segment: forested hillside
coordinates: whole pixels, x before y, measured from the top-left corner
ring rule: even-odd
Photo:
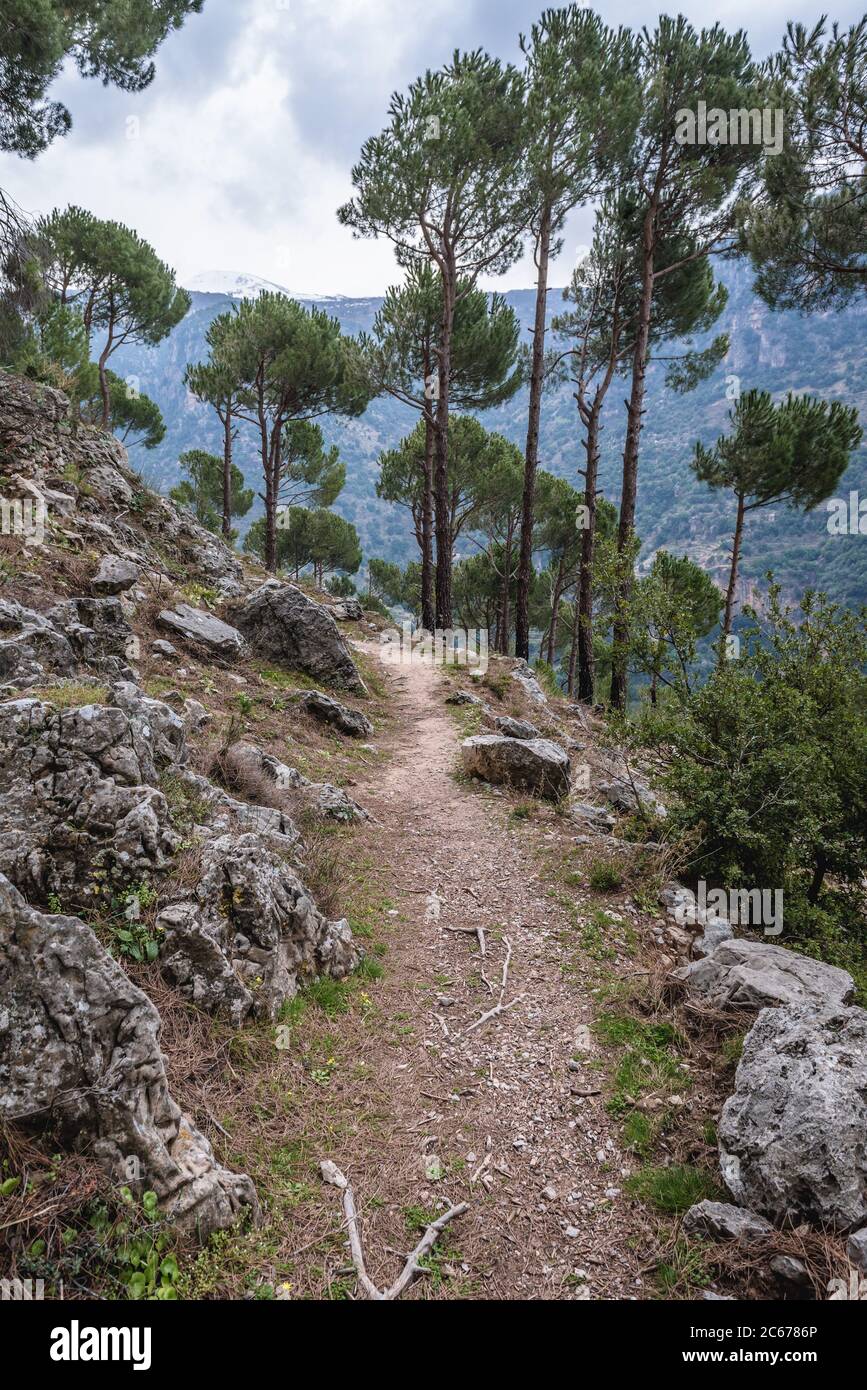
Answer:
[[[734,523],[731,501],[699,484],[687,465],[696,439],[708,443],[724,430],[731,401],[726,399],[727,377],[738,375],[742,389],[763,388],[777,394],[810,392],[859,404],[862,421],[867,418],[866,308],[863,304],[821,314],[773,313],[752,293],[752,272],[742,261],[717,264],[716,272],[730,292],[728,305],[715,329],[730,334],[730,354],[710,379],[685,396],[665,389],[663,363],[651,364],[637,517],[645,561],[660,547],[688,555],[724,582]],[[221,427],[212,410],[189,394],[182,383],[185,365],[206,357],[205,334],[210,321],[234,302],[229,295],[193,291],[190,312],[158,347],[120,350],[117,370],[140,379],[141,388],[159,404],[167,425],[166,439],[153,451],[133,449],[132,460],[162,492],[179,482],[178,455],[192,447],[221,450]],[[857,535],[828,535],[826,507],[804,514],[781,507],[757,514],[750,523],[744,550],[741,597],[755,597],[752,587],[771,567],[788,594],[799,594],[807,575],[837,600],[852,605],[867,601],[867,551]],[[366,553],[404,564],[418,553],[405,509],[375,498],[379,451],[393,448],[415,423],[415,411],[387,397],[378,397],[359,420],[326,419],[322,430],[347,463],[347,483],[334,508],[356,525]],[[568,384],[546,394],[540,433],[541,466],[580,485],[575,469],[584,464],[575,404]],[[606,497],[618,502],[624,427],[623,386],[614,385],[605,408],[600,481]],[[305,300],[335,316],[346,334],[369,331],[382,298]],[[506,404],[478,414],[485,424],[522,447],[526,432],[527,392],[523,388]],[[260,466],[255,435],[241,428],[235,456],[250,484],[255,484]],[[837,492],[867,491],[867,452],[863,446]],[[534,291],[506,293],[527,337],[533,324]],[[549,320],[563,310],[562,291],[554,288],[549,295]],[[242,527],[263,513],[258,498]]]

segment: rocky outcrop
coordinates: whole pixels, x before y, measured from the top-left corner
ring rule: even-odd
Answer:
[[[70,676],[76,671],[77,657],[68,639],[45,616],[14,602],[0,600],[0,684],[12,693],[43,682],[50,676]]]
[[[174,609],[160,611],[156,621],[159,626],[181,637],[195,650],[208,656],[224,659],[238,658],[246,654],[247,646],[241,633],[234,627],[209,613],[186,604],[178,604]]]
[[[25,698],[0,705],[0,870],[27,896],[46,903],[49,894],[78,905],[165,868],[179,840],[172,828],[166,799],[156,786],[161,740],[175,738],[151,719],[146,722],[121,708],[97,703],[64,710],[44,701]]]
[[[311,690],[303,693],[301,697],[301,705],[319,722],[326,723],[349,737],[368,737],[373,731],[371,723],[361,712],[350,708],[320,692]]]
[[[171,1098],[159,1045],[160,1021],[155,1007],[100,945],[91,929],[75,917],[45,915],[29,907],[7,879],[0,877],[0,1115],[33,1130],[59,1126],[74,1145],[88,1148],[107,1169],[115,1182],[156,1193],[164,1215],[176,1225],[195,1229],[201,1237],[231,1225],[244,1207],[257,1207],[251,1178],[230,1172],[217,1163],[207,1140]]]
[[[737,1202],[777,1222],[806,1220],[844,1231],[864,1225],[867,1211],[867,1011],[830,1005],[819,1009],[813,1001],[801,1005],[764,1009],[748,1035],[736,1076],[736,1089],[723,1108],[719,1129],[720,1165],[723,1179]]]
[[[318,910],[295,872],[281,856],[265,850],[257,835],[222,836],[203,850],[203,873],[191,899],[168,906],[159,916],[157,924],[165,933],[161,964],[167,977],[184,996],[199,1007],[226,1017],[237,1027],[249,1016],[275,1019],[282,1003],[295,995],[300,979],[327,974],[339,978],[352,971],[360,958],[346,920],[327,921]]]
[[[756,1010],[775,1005],[810,1003],[817,1008],[849,1003],[854,996],[854,981],[846,971],[792,951],[756,939],[723,939],[705,958],[695,961],[677,973],[691,996],[715,1008]]]
[[[326,684],[339,688],[363,692],[364,685],[332,615],[325,607],[312,601],[297,586],[270,579],[229,611],[232,619],[247,638],[256,656],[308,674]]]
[[[125,448],[112,434],[74,419],[68,398],[61,391],[0,371],[0,460],[13,490],[36,486],[47,506],[46,526],[50,537],[62,537],[75,546],[92,545],[100,552],[122,551],[124,558],[147,569],[163,570],[167,563],[177,565],[187,579],[198,578],[224,599],[242,594],[243,571],[239,560],[220,539],[168,499],[147,491],[129,465]],[[146,521],[146,528],[132,524],[134,517]]]
[[[239,742],[230,746],[221,756],[219,772],[229,787],[237,789],[260,805],[286,810],[290,814],[299,806],[323,819],[348,823],[369,819],[367,812],[342,789],[329,783],[315,783],[303,776],[297,769],[290,767],[254,745]]]
[[[564,750],[554,742],[543,739],[522,740],[493,735],[476,735],[463,741],[462,747],[464,767],[467,772],[491,783],[511,785],[541,797],[557,800],[568,795],[570,784],[570,760]]]

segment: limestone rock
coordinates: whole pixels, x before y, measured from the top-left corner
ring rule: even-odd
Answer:
[[[753,1212],[737,1206],[705,1199],[691,1207],[685,1214],[683,1220],[683,1230],[690,1235],[704,1236],[719,1240],[752,1240],[773,1234],[774,1228],[767,1220]]]
[[[312,601],[298,587],[270,579],[232,609],[233,619],[247,638],[257,657],[279,662],[290,668],[302,671],[325,683],[340,688],[363,692],[364,685],[334,619],[325,607]]]
[[[360,621],[363,616],[363,609],[360,601],[356,597],[349,596],[341,599],[333,605],[331,610],[335,619],[345,621]]]
[[[24,893],[44,902],[51,893],[65,903],[94,899],[109,886],[119,887],[163,869],[174,852],[179,838],[172,829],[166,799],[157,788],[157,761],[168,757],[169,725],[158,726],[153,714],[141,718],[141,707],[131,714],[120,707],[94,704],[64,710],[34,698],[0,703],[0,870]]]
[[[129,560],[114,554],[107,554],[102,557],[97,573],[91,584],[94,593],[101,596],[119,595],[132,587],[139,578],[140,567]]]
[[[204,847],[203,872],[192,899],[165,908],[157,920],[166,933],[161,957],[165,974],[187,999],[206,1010],[226,1016],[237,1027],[250,1015],[274,1020],[283,1002],[296,994],[299,980],[327,974],[339,978],[349,973],[361,959],[346,921],[327,921],[318,910],[295,872],[281,856],[265,849],[257,834],[223,836]]]
[[[723,1108],[719,1129],[720,1163],[723,1179],[737,1202],[777,1222],[806,1220],[844,1230],[865,1224],[867,1210],[867,1011],[831,1005],[823,1010],[810,1001],[801,1005],[764,1009],[747,1036],[736,1076],[736,1089]]]
[[[475,736],[464,740],[462,745],[464,766],[466,771],[491,783],[511,785],[549,799],[556,800],[568,795],[570,784],[570,761],[564,750],[554,742],[543,739],[520,740],[492,734]]]
[[[543,737],[539,729],[528,721],[506,716],[496,716],[494,721],[495,726],[500,733],[507,737],[523,740],[539,739]]]
[[[156,621],[160,627],[170,630],[183,638],[196,649],[207,654],[226,659],[240,657],[246,655],[246,644],[242,635],[236,628],[207,612],[183,603],[170,610],[164,610],[159,613]]]
[[[538,705],[548,705],[548,698],[532,671],[527,662],[522,659],[517,659],[514,663],[511,673],[512,679],[517,682],[532,701]]]
[[[867,1225],[849,1236],[847,1243],[847,1255],[852,1264],[863,1272],[867,1273]]]
[[[304,693],[301,698],[301,704],[314,718],[331,726],[350,737],[368,737],[372,732],[372,724],[361,712],[352,709],[320,692],[311,690]]]
[[[241,791],[261,805],[293,811],[299,804],[322,819],[349,822],[368,820],[368,813],[342,789],[331,784],[311,782],[296,769],[288,766],[254,745],[237,743],[230,746],[221,758],[221,774],[229,786]]]
[[[42,914],[28,907],[9,881],[0,877],[0,1115],[31,1129],[58,1126],[70,1144],[89,1148],[118,1182],[156,1193],[165,1216],[176,1225],[195,1229],[201,1238],[233,1224],[244,1206],[257,1206],[251,1178],[225,1170],[216,1161],[208,1142],[171,1098],[159,1044],[160,1018],[151,1002],[101,946],[91,929],[75,917]]]
[[[851,976],[843,970],[781,947],[757,940],[732,938],[721,941],[708,957],[694,962],[679,972],[689,994],[717,1008],[739,1008],[756,1010],[769,1006],[810,1002],[818,1006],[847,1004],[854,995],[854,983]]]

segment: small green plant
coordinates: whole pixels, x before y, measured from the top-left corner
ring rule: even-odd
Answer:
[[[609,892],[618,891],[623,885],[624,878],[622,870],[610,860],[596,860],[590,867],[588,873],[588,882],[591,889],[596,892]]]
[[[125,1210],[113,1221],[107,1208],[101,1204],[91,1216],[91,1225],[101,1241],[107,1260],[129,1299],[151,1301],[176,1301],[178,1297],[176,1286],[179,1270],[170,1231],[159,1216],[157,1195],[151,1191],[144,1191],[139,1204],[128,1187],[122,1187],[119,1194]]]
[[[682,1212],[703,1199],[714,1199],[718,1194],[718,1189],[708,1173],[690,1165],[672,1164],[668,1166],[646,1165],[625,1182],[627,1192],[663,1212],[671,1214]]]

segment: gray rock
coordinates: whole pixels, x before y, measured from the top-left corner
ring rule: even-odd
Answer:
[[[44,681],[47,675],[72,676],[77,669],[77,657],[68,639],[41,614],[10,601],[0,600],[0,683],[21,690]]]
[[[162,959],[164,973],[186,998],[201,1008],[227,1017],[237,1027],[249,1016],[274,1020],[283,1002],[296,994],[300,978],[327,975],[339,978],[349,973],[361,959],[346,920],[327,921],[316,907],[299,878],[282,857],[266,849],[258,835],[223,836],[203,849],[203,873],[192,899],[165,908],[156,923],[166,931]]]
[[[119,664],[127,659],[135,635],[126,620],[121,602],[117,597],[79,597],[63,601],[49,611],[46,618],[65,635],[81,660],[101,670],[120,672]]]
[[[91,583],[91,588],[95,594],[103,596],[117,595],[133,587],[139,577],[140,567],[129,560],[115,554],[107,554],[102,557],[97,573]]]
[[[517,682],[532,701],[538,705],[548,705],[548,698],[526,661],[517,658],[511,672],[512,679]]]
[[[787,949],[758,940],[731,939],[722,941],[708,957],[694,962],[678,973],[690,995],[718,1008],[758,1009],[783,1004],[796,1004],[809,1001],[819,1006],[845,1004],[854,996],[854,982],[847,972]]]
[[[493,784],[505,784],[520,788],[542,797],[557,800],[568,795],[570,784],[570,761],[565,751],[554,742],[543,739],[521,740],[491,734],[474,736],[463,741],[462,748],[464,767],[467,772]]]
[[[179,656],[178,650],[173,644],[166,640],[158,639],[151,643],[151,650],[157,655],[168,658]]]
[[[724,1103],[719,1129],[720,1164],[723,1179],[737,1202],[777,1222],[807,1220],[843,1230],[864,1224],[867,1214],[867,1014],[861,1008],[827,1007],[823,1010],[811,1003],[763,1010],[747,1036],[737,1073],[735,1093]]]
[[[232,609],[233,619],[248,639],[256,655],[304,672],[334,687],[363,692],[365,688],[347,647],[333,618],[326,608],[312,601],[296,586],[271,579]]]
[[[850,1261],[855,1267],[867,1273],[867,1225],[849,1236],[847,1243],[847,1254]]]
[[[813,1294],[813,1283],[806,1267],[800,1260],[788,1255],[777,1255],[770,1261],[769,1268],[776,1278],[786,1291],[800,1297]]]
[[[352,737],[367,737],[373,732],[371,722],[361,712],[354,710],[319,692],[313,690],[302,693],[301,704],[314,718],[337,729],[342,733]]]
[[[45,902],[49,893],[76,905],[97,899],[108,887],[119,888],[163,869],[173,855],[179,838],[172,828],[166,799],[157,788],[157,762],[167,758],[174,734],[167,723],[157,724],[153,707],[145,717],[137,700],[132,714],[119,707],[95,704],[61,710],[41,700],[22,699],[0,704],[0,870],[24,893]]]
[[[720,944],[733,938],[734,933],[730,923],[727,919],[720,917],[714,917],[707,915],[702,935],[694,940],[692,946],[693,955],[697,958],[703,958],[713,954]]]
[[[774,1233],[774,1228],[767,1220],[753,1212],[737,1206],[705,1199],[692,1207],[685,1213],[683,1220],[683,1230],[690,1235],[704,1236],[720,1240],[754,1240]]]
[[[10,883],[0,877],[0,1115],[33,1130],[48,1128],[96,1156],[117,1183],[156,1192],[163,1213],[173,1224],[195,1230],[201,1238],[233,1224],[244,1206],[258,1206],[250,1177],[229,1172],[216,1162],[209,1143],[171,1098],[159,1043],[160,1019],[152,1003],[101,946],[91,929],[75,917],[44,915],[28,907]]]
[[[341,789],[329,783],[313,783],[297,770],[286,765],[254,745],[237,743],[230,746],[222,756],[220,771],[228,786],[251,798],[262,805],[293,811],[299,804],[321,819],[351,822],[369,819],[367,813]]]
[[[126,713],[139,736],[151,746],[154,764],[158,769],[183,765],[187,762],[186,732],[185,723],[167,703],[147,696],[139,687],[129,682],[117,682],[112,687],[112,702]]]
[[[637,811],[644,809],[663,819],[667,813],[664,805],[656,796],[645,782],[633,773],[630,777],[615,775],[611,781],[600,781],[598,785],[600,791],[617,811],[627,814],[633,814]]]
[[[356,597],[346,597],[333,605],[331,611],[336,620],[360,621],[364,615],[361,603]]]
[[[450,694],[446,699],[446,703],[454,706],[469,705],[484,707],[485,702],[479,697],[465,690],[458,690]]]
[[[570,806],[570,813],[573,818],[587,823],[599,833],[609,834],[616,823],[615,817],[609,812],[602,808],[589,803],[573,802]]]
[[[229,659],[244,656],[247,650],[243,635],[234,627],[211,614],[186,604],[178,604],[174,610],[164,610],[159,613],[156,620],[159,626],[169,629],[182,637],[196,649],[207,654]]]
[[[497,716],[494,721],[496,729],[506,737],[524,740],[539,739],[543,737],[539,729],[530,722],[508,716]]]

